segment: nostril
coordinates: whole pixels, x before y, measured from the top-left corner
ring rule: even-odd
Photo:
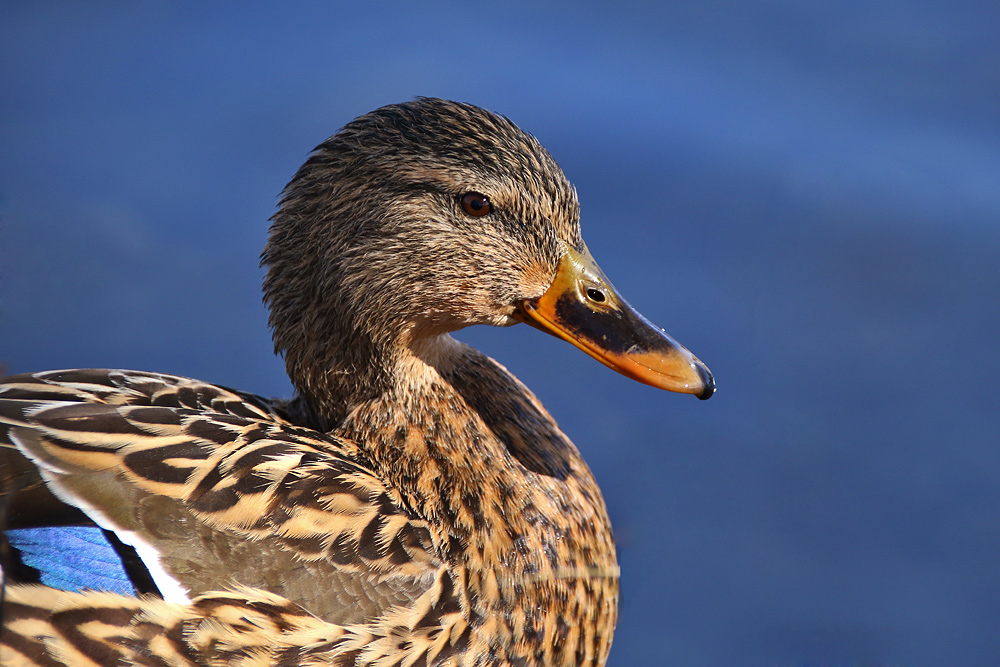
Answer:
[[[596,303],[602,303],[606,301],[606,297],[604,293],[600,290],[595,288],[587,288],[586,293],[588,298]]]

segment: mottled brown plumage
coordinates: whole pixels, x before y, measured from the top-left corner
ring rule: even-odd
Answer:
[[[291,402],[272,401],[184,378],[126,371],[63,371],[7,378],[0,386],[0,449],[6,497],[17,515],[21,489],[32,489],[54,507],[72,505],[137,548],[164,599],[15,585],[8,589],[0,647],[4,664],[241,665],[602,665],[608,655],[617,612],[618,570],[611,528],[599,489],[575,447],[531,393],[500,365],[447,334],[466,325],[528,322],[571,341],[605,363],[645,382],[707,397],[715,387],[703,365],[660,333],[594,343],[593,327],[612,321],[616,331],[645,327],[591,261],[581,238],[576,193],[545,149],[506,119],[469,105],[421,98],[364,115],[319,146],[285,189],[262,260],[275,345],[298,392]],[[492,208],[484,215],[463,210],[462,196],[471,192],[484,194]]]

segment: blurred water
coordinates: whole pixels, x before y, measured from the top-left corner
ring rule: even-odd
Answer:
[[[540,138],[579,187],[587,242],[610,277],[635,306],[707,361],[719,380],[719,395],[707,404],[629,383],[567,346],[527,328],[462,331],[459,336],[496,356],[532,388],[583,450],[604,489],[616,526],[623,568],[624,606],[611,665],[994,665],[1000,660],[1000,419],[997,414],[1000,224],[1000,6],[988,2],[662,3],[397,6],[389,3],[211,6],[195,3],[7,3],[0,12],[0,358],[12,372],[64,367],[124,367],[178,373],[275,396],[289,392],[280,362],[271,356],[256,261],[278,193],[311,148],[354,116],[386,103],[428,94],[469,101],[503,113]]]

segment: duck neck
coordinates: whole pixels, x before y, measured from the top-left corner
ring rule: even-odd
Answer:
[[[415,346],[400,360],[392,390],[354,407],[334,432],[355,441],[403,506],[428,523],[434,540],[487,613],[512,609],[558,609],[568,625],[593,628],[593,655],[606,654],[615,620],[618,570],[609,520],[597,483],[576,449],[533,395],[498,363],[444,334]],[[579,618],[571,619],[565,601],[576,599]],[[538,618],[528,624],[545,623],[545,611],[538,611]]]
[[[371,335],[355,330],[352,335],[331,336],[326,333],[301,337],[305,342],[300,345],[291,345],[282,350],[288,375],[297,390],[296,396],[289,404],[290,415],[298,422],[324,432],[335,432],[353,410],[387,396],[393,390],[393,354],[390,346],[378,343]],[[334,344],[324,343],[330,340],[343,341]]]
[[[524,506],[549,514],[552,522],[564,521],[567,508],[611,534],[601,494],[591,473],[579,453],[534,395],[503,367],[485,355],[445,334],[421,338],[392,349],[359,336],[352,345],[334,346],[341,354],[321,364],[288,365],[322,370],[296,380],[303,422],[354,441],[406,506],[422,518],[466,539],[480,529],[492,530],[495,526],[524,516]],[[496,499],[483,495],[496,492]]]
[[[519,486],[529,480],[532,488],[557,496],[576,493],[578,497],[559,498],[575,508],[598,516],[606,523],[600,493],[580,454],[533,395],[498,363],[445,334],[416,342],[399,356],[387,386],[373,396],[355,402],[333,432],[357,442],[392,488],[399,489],[405,503],[423,518],[449,525],[449,529],[464,534],[489,521],[487,509],[474,507],[489,500],[520,507],[528,490]],[[491,500],[483,495],[496,488],[499,497]],[[560,509],[549,507],[557,515]]]

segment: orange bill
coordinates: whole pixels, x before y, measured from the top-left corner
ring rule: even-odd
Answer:
[[[686,349],[630,306],[616,291],[593,259],[585,246],[582,253],[571,249],[563,255],[553,284],[539,297],[521,302],[515,315],[517,319],[569,342],[616,371],[635,380],[670,391],[693,394],[702,399],[710,398],[715,390],[715,382],[707,367]]]

